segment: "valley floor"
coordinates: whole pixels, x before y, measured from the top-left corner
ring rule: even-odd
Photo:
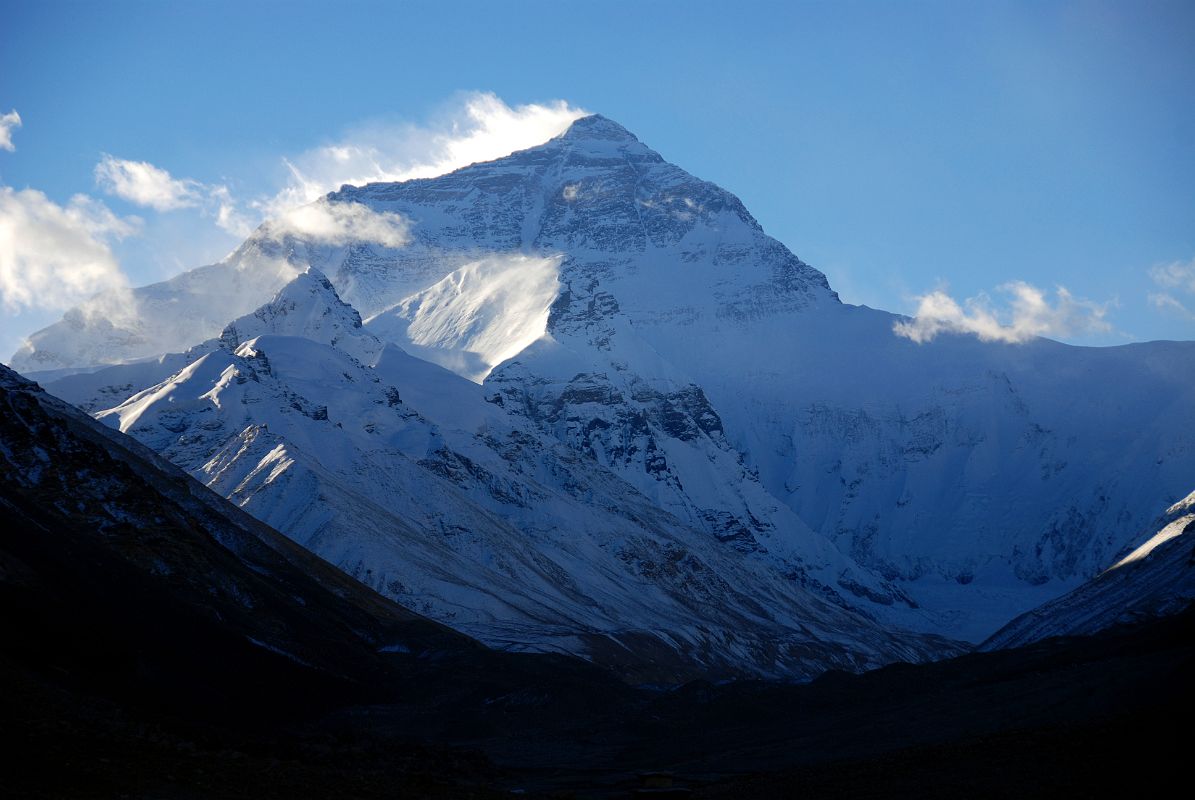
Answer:
[[[1020,650],[970,655],[929,665],[897,665],[861,675],[831,673],[808,685],[693,684],[665,693],[628,692],[596,704],[585,688],[533,657],[512,660],[509,675],[489,674],[487,691],[509,691],[481,704],[432,680],[408,702],[349,708],[305,720],[283,715],[219,719],[174,710],[168,714],[134,697],[116,701],[93,689],[81,690],[61,675],[4,658],[5,796],[16,798],[106,798],[499,797],[518,796],[596,798],[635,797],[646,772],[668,771],[679,796],[719,798],[846,797],[1091,797],[1142,792],[1184,769],[1185,727],[1195,706],[1189,681],[1195,670],[1195,609],[1178,617],[1094,638],[1049,641]],[[452,685],[467,675],[468,666],[448,665]]]

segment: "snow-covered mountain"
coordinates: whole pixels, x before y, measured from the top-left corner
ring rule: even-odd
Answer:
[[[582,575],[580,595],[590,598],[597,580],[579,565],[603,562],[646,529],[660,554],[674,542],[734,589],[711,602],[685,594],[701,582],[652,567],[638,576],[671,596],[664,626],[755,603],[780,625],[806,624],[794,607],[811,608],[806,592],[871,619],[878,628],[918,630],[979,641],[1009,620],[1097,575],[1155,513],[1183,496],[1195,467],[1195,342],[1161,342],[1112,348],[1078,348],[1040,339],[1019,345],[986,343],[955,333],[921,345],[893,333],[896,315],[841,303],[822,275],[765,234],[736,197],[673,166],[613,121],[593,115],[542,146],[431,179],[343,188],[320,203],[406,222],[402,242],[319,237],[266,224],[225,262],[134,293],[155,302],[128,343],[62,322],[33,337],[17,366],[83,367],[99,361],[142,361],[53,383],[50,388],[151,443],[257,514],[350,569],[396,572],[367,541],[407,525],[483,530],[483,512],[496,520],[484,546],[449,547],[474,590],[450,616],[476,636],[541,609],[508,610],[520,587],[541,585],[520,558],[548,557],[560,569],[543,582],[542,606],[566,615],[552,631],[612,630],[613,621],[562,610],[561,588]],[[320,270],[365,323],[308,329],[310,321],[346,313],[295,302],[296,311],[278,316],[269,295],[308,266]],[[302,491],[269,487],[272,466],[281,464],[321,495],[304,510],[289,506]],[[206,320],[213,295],[237,283],[232,335]],[[320,508],[329,519],[385,518],[373,528],[355,522],[326,540],[314,535]],[[439,435],[454,464],[458,453],[487,472],[484,480],[428,457]],[[164,297],[196,326],[184,336],[155,317]],[[459,484],[444,508],[427,502],[432,473]],[[552,502],[501,503],[491,489],[495,482],[544,497]],[[598,549],[559,555],[563,532],[575,529]],[[602,596],[645,591],[643,581],[603,587]],[[508,584],[486,571],[500,560],[512,565]],[[512,460],[502,456],[512,436],[528,443]],[[849,646],[879,653],[869,633]],[[296,329],[270,329],[280,319],[299,319]],[[384,393],[392,385],[403,400],[392,406]],[[636,630],[659,630],[632,614]],[[383,433],[359,433],[359,420]],[[173,348],[181,355],[144,359]]]
[[[982,644],[982,649],[991,650],[1022,646],[1051,637],[1089,635],[1120,625],[1126,625],[1179,613],[1195,602],[1195,491],[1171,507],[1150,527],[1146,539],[1097,576],[1069,593],[1015,619]]]
[[[299,275],[264,307],[228,325],[220,336],[182,354],[143,364],[117,366],[62,382],[62,393],[91,408],[110,390],[158,369],[162,379],[97,417],[136,437],[251,513],[381,592],[496,646],[582,653],[644,679],[673,680],[690,674],[808,676],[832,664],[853,669],[897,659],[919,659],[950,650],[943,642],[887,631],[872,618],[845,610],[833,587],[843,574],[884,587],[809,530],[800,582],[699,535],[606,469],[486,400],[482,387],[374,338],[315,270]]]

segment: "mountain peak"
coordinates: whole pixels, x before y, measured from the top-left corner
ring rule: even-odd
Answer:
[[[225,327],[220,337],[221,344],[230,351],[242,343],[263,334],[300,336],[337,347],[362,362],[371,363],[382,347],[381,343],[363,328],[360,315],[352,306],[344,302],[324,274],[314,267],[308,267],[279,290],[272,299],[251,313],[234,320]]]
[[[638,138],[620,124],[599,114],[593,114],[575,120],[570,126],[559,138],[563,141],[594,140],[602,140],[618,142],[639,142]]]

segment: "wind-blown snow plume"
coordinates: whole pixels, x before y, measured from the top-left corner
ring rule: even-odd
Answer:
[[[985,294],[970,298],[960,304],[944,291],[935,291],[918,298],[918,307],[913,319],[896,322],[893,327],[895,333],[919,343],[926,343],[943,333],[975,334],[980,340],[1021,343],[1040,336],[1063,336],[1111,330],[1106,318],[1108,306],[1073,296],[1065,287],[1056,287],[1056,302],[1051,304],[1043,290],[1021,281],[1014,281],[998,288],[1011,296],[1008,311],[1001,312],[994,308],[990,298]]]
[[[16,151],[12,139],[12,132],[23,124],[19,113],[15,109],[5,114],[0,114],[0,149],[6,150],[10,152]]]
[[[127,281],[109,246],[109,242],[130,235],[138,229],[141,221],[134,217],[119,218],[101,202],[82,195],[75,195],[65,207],[56,204],[39,191],[31,189],[16,191],[9,187],[0,187],[0,297],[6,310],[35,309],[59,310],[71,307],[98,293],[127,288]]]
[[[551,305],[559,290],[560,256],[537,258],[520,255],[492,254],[462,266],[435,284],[375,316],[366,323],[369,329],[384,338],[401,343],[408,351],[447,368],[480,384],[495,366],[515,356],[545,334]]]

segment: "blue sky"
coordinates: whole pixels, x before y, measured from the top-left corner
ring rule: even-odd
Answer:
[[[0,116],[15,110],[21,122],[0,129],[0,225],[1,358],[26,334],[61,315],[63,272],[37,283],[35,258],[4,256],[4,236],[20,237],[30,216],[85,227],[134,286],[219,258],[240,240],[217,222],[223,197],[237,203],[243,225],[252,223],[295,180],[283,158],[302,168],[324,147],[397,136],[401,158],[420,164],[420,143],[436,142],[476,91],[490,93],[513,107],[559,101],[618,120],[666,158],[737,193],[769,232],[826,274],[845,299],[910,314],[946,297],[970,317],[987,313],[1002,324],[1017,324],[1017,281],[1040,289],[1048,309],[1046,334],[1085,345],[1195,336],[1195,4],[1187,2],[916,2],[752,3],[653,2],[369,3],[33,3],[0,1]],[[95,176],[104,155],[164,169],[189,202],[132,203]]]

